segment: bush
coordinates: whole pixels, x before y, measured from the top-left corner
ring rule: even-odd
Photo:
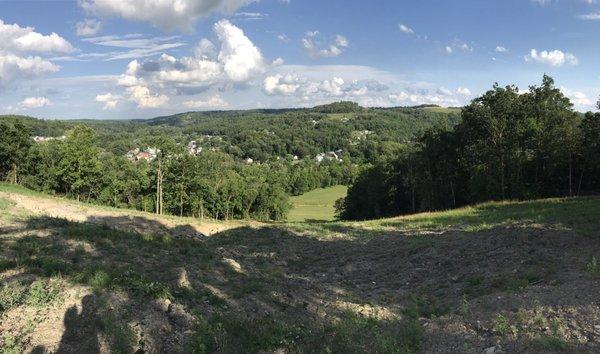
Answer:
[[[9,284],[5,284],[0,291],[0,311],[6,311],[10,309],[21,305],[24,301],[25,296],[27,289],[19,282],[14,282]]]

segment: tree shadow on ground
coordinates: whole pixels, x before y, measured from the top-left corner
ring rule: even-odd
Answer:
[[[542,294],[580,277],[586,261],[600,251],[600,240],[583,236],[569,230],[557,231],[532,226],[504,227],[475,233],[447,232],[416,235],[407,231],[374,230],[328,223],[319,224],[305,232],[283,225],[257,228],[243,227],[222,232],[207,238],[187,237],[185,225],[179,235],[155,220],[140,220],[151,230],[163,228],[165,233],[135,233],[118,230],[124,221],[116,217],[94,218],[93,223],[77,223],[50,217],[31,217],[16,228],[0,230],[1,256],[12,262],[6,268],[23,268],[26,272],[41,277],[61,276],[69,283],[84,285],[94,290],[93,294],[83,296],[81,313],[70,307],[64,313],[65,330],[58,348],[64,352],[95,352],[94,338],[104,338],[107,347],[126,351],[190,352],[192,348],[211,351],[254,352],[281,349],[311,351],[358,352],[385,352],[393,348],[417,350],[423,331],[425,335],[421,350],[445,352],[467,342],[479,351],[501,336],[504,344],[517,352],[532,350],[531,339],[498,335],[494,330],[494,315],[505,312],[511,313],[516,303],[519,309],[530,310],[535,306],[556,307],[557,299]],[[474,333],[453,332],[444,327],[424,326],[440,316],[458,316],[464,300],[473,308],[461,318]],[[560,298],[561,306],[580,308],[599,305],[590,297],[570,298],[568,294]],[[597,292],[600,288],[598,281],[580,283],[580,291]],[[535,299],[518,297],[530,289],[540,292]],[[513,301],[501,302],[493,299],[513,293],[517,294]],[[565,344],[569,349],[588,349],[574,340]],[[330,232],[344,233],[349,236],[323,237]]]

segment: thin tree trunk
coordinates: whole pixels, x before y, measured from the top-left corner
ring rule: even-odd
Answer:
[[[569,161],[569,196],[571,197],[573,196],[572,187],[572,156],[571,154]]]

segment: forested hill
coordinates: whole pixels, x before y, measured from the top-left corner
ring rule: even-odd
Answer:
[[[312,158],[321,153],[342,150],[346,158],[358,163],[371,162],[378,156],[389,153],[418,136],[424,131],[434,125],[454,126],[460,119],[460,109],[448,109],[436,107],[363,108],[352,102],[338,102],[332,104],[303,109],[268,109],[236,111],[189,112],[143,120],[114,120],[110,121],[94,120],[44,120],[20,116],[0,116],[1,120],[7,122],[21,121],[31,130],[33,135],[57,137],[64,135],[78,124],[85,124],[96,132],[98,145],[116,154],[124,154],[130,149],[158,145],[157,140],[162,136],[169,136],[177,143],[187,145],[192,139],[204,148],[220,150],[237,159],[251,158],[263,162],[285,157]]]

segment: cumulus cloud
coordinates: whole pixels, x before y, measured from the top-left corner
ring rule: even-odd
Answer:
[[[116,108],[117,104],[118,104],[121,97],[117,95],[115,95],[111,93],[107,93],[105,94],[101,94],[96,96],[95,99],[96,102],[104,103],[103,110],[107,110]]]
[[[96,19],[84,19],[84,20],[76,23],[76,34],[79,36],[93,36],[99,33],[102,27],[102,22]]]
[[[221,20],[215,24],[214,30],[221,43],[221,50],[218,56],[218,60],[222,65],[225,73],[233,82],[242,82],[247,80],[253,75],[260,73],[264,70],[264,60],[260,51],[250,40],[241,29],[233,25],[228,20]]]
[[[127,92],[130,96],[129,95],[129,99],[137,104],[138,108],[155,108],[160,107],[164,105],[169,101],[169,97],[165,95],[161,94],[155,94],[151,93],[149,88],[141,85],[137,85],[135,86],[131,86],[127,88]]]
[[[231,85],[244,85],[263,74],[268,66],[260,51],[244,33],[241,29],[233,25],[228,20],[221,20],[214,25],[213,29],[219,41],[220,49],[208,39],[202,39],[193,51],[194,56],[177,58],[166,54],[161,55],[158,59],[143,61],[134,60],[129,63],[125,72],[118,80],[118,84],[127,88],[127,95],[141,107],[161,106],[167,103],[169,93],[184,93],[195,92],[213,86],[221,88]]]
[[[216,95],[212,96],[206,100],[195,100],[183,101],[183,105],[189,108],[197,108],[195,109],[204,108],[220,108],[227,107],[228,103],[220,97],[217,93]]]
[[[301,84],[300,80],[297,76],[290,74],[284,75],[279,74],[271,76],[267,76],[264,80],[263,88],[265,92],[270,95],[280,94],[281,95],[289,95],[293,94],[297,91]]]
[[[73,51],[71,44],[54,32],[49,35],[38,34],[33,27],[21,27],[16,24],[6,24],[0,19],[0,51],[22,53],[28,52],[47,53],[68,53]]]
[[[214,13],[232,13],[255,0],[81,0],[79,3],[86,12],[100,16],[117,16],[127,20],[143,21],[164,29],[171,30],[178,28],[185,31],[190,31],[195,23],[198,19]]]
[[[70,43],[55,33],[48,35],[44,35],[35,31],[34,27],[22,27],[17,24],[6,24],[0,19],[0,86],[4,86],[20,79],[25,79],[37,77],[46,74],[59,71],[59,66],[39,55],[46,55],[60,53],[68,53],[74,50]]]
[[[46,106],[50,104],[50,100],[45,97],[27,97],[21,102],[19,104],[20,107],[26,109],[36,108],[40,108]]]
[[[328,42],[321,39],[319,31],[308,31],[302,39],[302,46],[310,56],[314,58],[323,57],[336,57],[342,54],[343,50],[349,46],[347,38],[339,34],[336,35],[333,41]]]
[[[473,52],[473,47],[468,44],[457,39],[456,39],[451,43],[449,44],[444,47],[444,51],[448,54],[452,54],[457,51],[460,51],[466,53]]]
[[[495,52],[502,53],[504,53],[508,51],[504,46],[498,46],[495,48]]]
[[[540,63],[554,67],[560,67],[566,64],[571,65],[578,65],[579,61],[577,57],[570,53],[559,50],[547,51],[539,51],[533,48],[528,55],[524,58],[526,62],[536,62]]]

